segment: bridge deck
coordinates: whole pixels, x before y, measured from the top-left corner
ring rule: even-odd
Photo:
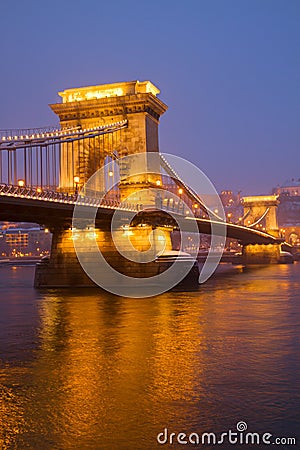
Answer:
[[[118,205],[108,201],[99,203],[99,200],[86,198],[80,201],[79,197],[74,195],[70,196],[59,193],[53,193],[52,198],[45,195],[41,196],[35,191],[31,195],[20,188],[16,187],[14,193],[0,192],[0,221],[28,222],[32,222],[51,227],[60,226],[71,227],[74,208],[77,202],[82,203],[82,208],[88,212],[97,208],[96,223],[99,224],[109,223],[116,209],[136,213],[135,224],[139,222],[145,222],[155,226],[166,224],[176,227],[176,217],[180,220],[183,225],[182,231],[191,231],[195,229],[193,221],[196,221],[199,232],[205,234],[211,234],[212,230],[212,223],[214,226],[214,233],[223,236],[225,223],[201,218],[193,219],[189,217],[185,217],[171,210],[172,216],[166,211],[138,211],[137,205]],[[226,237],[236,239],[243,244],[269,244],[282,243],[283,240],[257,230],[238,225],[226,223]]]

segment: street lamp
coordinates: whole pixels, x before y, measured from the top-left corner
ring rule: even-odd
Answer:
[[[75,193],[77,196],[78,192],[78,186],[80,182],[80,180],[79,176],[74,176],[74,180],[73,178],[75,185]]]
[[[179,188],[178,191],[180,198],[180,200],[178,209],[179,211],[181,207],[182,208],[184,213],[184,205],[182,205],[182,199],[183,189],[181,188]]]
[[[196,203],[195,202],[193,206],[194,208],[194,214],[198,215],[199,214],[198,207],[199,209],[199,205]]]
[[[19,179],[18,182],[18,186],[20,187],[24,187],[25,185],[25,180],[21,179]]]

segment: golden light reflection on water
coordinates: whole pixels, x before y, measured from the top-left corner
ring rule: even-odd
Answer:
[[[155,448],[155,435],[167,425],[178,431],[211,429],[226,423],[228,429],[238,419],[258,420],[271,423],[272,417],[290,419],[292,414],[287,399],[295,393],[293,366],[300,368],[296,355],[294,329],[299,308],[299,270],[300,266],[277,266],[236,275],[216,278],[200,288],[197,292],[183,293],[178,292],[168,293],[155,298],[138,300],[114,297],[99,291],[62,291],[43,294],[36,304],[40,318],[33,360],[14,367],[8,364],[0,370],[2,389],[0,412],[1,429],[0,442],[3,448],[34,448],[56,449],[86,448],[117,449]]]

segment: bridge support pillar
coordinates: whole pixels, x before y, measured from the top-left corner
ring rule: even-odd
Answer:
[[[41,263],[36,266],[35,279],[35,287],[73,287],[96,286],[93,281],[89,278],[79,263],[74,246],[74,239],[78,239],[86,244],[83,245],[86,250],[87,260],[90,256],[91,261],[95,260],[95,266],[99,263],[95,257],[95,253],[89,246],[89,240],[94,237],[102,254],[110,265],[119,272],[132,277],[150,277],[159,273],[159,264],[153,261],[147,263],[132,261],[119,253],[112,238],[111,231],[95,228],[92,230],[77,230],[73,233],[71,229],[55,228],[53,232],[52,246],[50,259]],[[150,233],[153,231],[152,247],[153,257],[163,249],[168,250],[172,250],[171,232],[170,228],[159,227],[154,230],[149,226],[131,227],[127,229],[122,229],[114,234],[114,238],[118,245],[124,250],[130,250],[133,246],[141,255],[150,248]],[[101,266],[99,270],[101,274]]]
[[[279,263],[280,259],[280,248],[281,244],[248,244],[243,247],[242,254],[242,262],[244,265],[261,264],[268,264]]]
[[[71,230],[58,227],[56,227],[50,231],[52,231],[52,243],[50,260],[44,260],[36,266],[34,285],[36,287],[66,287],[82,285],[83,286],[92,286],[93,284],[82,269],[78,261],[74,247]]]

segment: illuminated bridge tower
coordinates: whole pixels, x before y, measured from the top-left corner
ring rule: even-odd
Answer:
[[[93,173],[104,165],[106,158],[112,157],[116,154],[120,157],[142,153],[146,157],[140,158],[136,172],[143,175],[130,176],[130,167],[128,177],[121,180],[119,192],[121,201],[125,201],[130,194],[133,203],[137,200],[131,195],[141,195],[137,191],[157,185],[157,175],[143,173],[147,170],[159,171],[160,167],[150,167],[147,154],[159,151],[158,128],[160,116],[167,110],[167,106],[157,97],[159,90],[149,81],[132,81],[105,85],[68,89],[58,94],[62,97],[62,103],[49,105],[59,117],[62,128],[88,129],[127,120],[127,127],[113,133],[103,135],[93,139],[87,139],[69,144],[64,142],[61,153],[59,191],[72,193],[81,188]],[[53,234],[50,262],[37,267],[35,281],[36,287],[65,286],[84,286],[92,284],[78,262],[73,243],[73,237],[70,222],[56,225],[51,230]],[[107,222],[94,229],[97,243],[107,261],[118,271],[125,274],[140,277],[155,275],[158,268],[158,263],[141,264],[125,259],[117,251]],[[119,229],[116,236],[121,242],[124,238],[127,244],[129,233],[132,245],[139,251],[143,252],[149,248],[149,236],[153,231],[154,249],[159,248],[163,232],[166,250],[172,249],[171,232],[170,228],[159,227],[156,231],[150,226],[131,227],[130,232]],[[98,192],[104,190],[106,180],[100,180],[100,185],[94,186]],[[86,234],[86,230],[76,230],[76,233]],[[79,156],[74,159],[74,154]]]
[[[161,91],[149,81],[133,81],[70,89],[58,93],[62,98],[62,103],[49,105],[59,117],[62,128],[78,127],[80,129],[85,129],[103,125],[107,125],[124,120],[128,120],[128,127],[118,132],[102,136],[94,140],[87,139],[83,142],[74,143],[76,148],[67,145],[62,149],[61,160],[60,191],[71,192],[75,190],[74,176],[77,180],[77,184],[81,187],[94,172],[104,165],[105,158],[117,153],[120,157],[137,153],[145,153],[145,169],[147,165],[147,152],[159,152],[158,130],[159,118],[167,110],[167,106],[156,96]],[[142,182],[149,183],[155,180],[141,178],[134,180],[141,186]],[[80,161],[76,161],[71,168],[69,161],[74,160],[74,155],[81,155]],[[123,184],[122,196],[126,197],[128,193]],[[104,186],[96,186],[101,191]]]
[[[244,209],[244,225],[254,228],[272,235],[275,237],[279,237],[279,230],[277,217],[278,199],[278,195],[268,195],[264,196],[250,196],[241,198]],[[280,244],[270,244],[266,245],[260,244],[248,244],[243,247],[243,259],[245,264],[261,264],[278,263],[280,258]]]
[[[242,202],[244,209],[244,226],[250,226],[254,224],[257,228],[261,228],[268,233],[276,237],[280,236],[279,235],[279,230],[277,218],[277,209],[279,204],[278,195],[268,195],[264,196],[251,196],[242,198]]]

